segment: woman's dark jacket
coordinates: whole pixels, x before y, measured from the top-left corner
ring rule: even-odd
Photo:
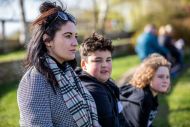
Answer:
[[[119,123],[119,118],[118,107],[117,103],[119,98],[119,88],[110,80],[106,81],[108,82],[103,83],[99,81],[95,78],[91,76],[87,73],[78,68],[76,71],[76,72],[79,76],[82,82],[89,91],[93,97],[95,101],[97,109],[98,114],[98,118],[99,122],[102,127],[121,127]]]
[[[152,122],[155,117],[157,113],[157,109],[158,105],[157,97],[153,97],[152,92],[151,92],[149,87],[145,87],[144,89],[135,88],[135,87],[129,84],[126,85],[121,87],[120,90],[121,93],[120,98],[121,102],[122,100],[123,110],[123,114],[125,118],[126,122],[126,127],[150,127],[152,126]]]

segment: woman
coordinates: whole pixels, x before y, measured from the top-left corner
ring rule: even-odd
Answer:
[[[123,114],[125,118],[126,122],[126,127],[151,127],[153,121],[156,116],[157,112],[158,102],[157,97],[159,93],[166,93],[170,87],[170,72],[169,72],[171,64],[162,56],[158,54],[154,53],[144,60],[134,73],[133,76],[128,85],[121,87],[121,99],[123,106]]]
[[[75,66],[75,56],[77,45],[76,21],[75,18],[60,6],[58,6],[54,3],[48,2],[44,2],[40,7],[40,15],[33,23],[33,34],[30,42],[28,46],[26,61],[26,68],[27,70],[20,82],[17,95],[18,100],[18,104],[20,112],[20,126],[35,127],[35,126],[46,127],[79,127],[84,126],[86,127],[99,126],[96,109],[95,103],[92,97],[89,93],[81,83],[80,79],[78,78],[73,70]]]

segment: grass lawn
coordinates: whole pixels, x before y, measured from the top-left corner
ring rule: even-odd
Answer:
[[[114,80],[118,80],[126,71],[131,69],[132,68],[136,66],[140,63],[140,61],[136,55],[132,55],[128,56],[124,56],[116,58],[113,59],[113,66],[112,73],[112,77]]]
[[[23,50],[19,50],[21,51],[17,51],[5,54],[0,54],[0,62],[6,62],[16,60],[20,60],[24,58],[25,56],[25,51]]]
[[[0,127],[19,127],[19,113],[17,104],[16,99],[16,91],[18,82],[17,81],[15,82],[11,82],[7,84],[0,85]]]
[[[184,73],[174,81],[174,84],[172,89],[170,93],[166,96],[161,96],[160,99],[160,104],[159,113],[154,123],[156,127],[190,127],[190,94],[189,89],[190,91],[190,68],[187,68]],[[16,99],[16,91],[18,82],[12,82],[10,83],[5,85],[0,85],[0,127],[15,127],[19,126],[18,124],[19,118],[19,114]],[[123,74],[124,73],[131,68],[139,64],[140,61],[138,60],[137,56],[132,55],[134,56],[125,56],[117,58],[114,58],[113,63],[113,69],[112,78],[116,80],[120,78]]]
[[[185,72],[181,77],[179,81],[178,80],[174,87],[170,95],[170,96],[167,97],[167,101],[168,101],[170,107],[169,108],[170,114],[168,115],[169,117],[169,123],[174,126],[171,127],[190,127],[190,77],[190,68],[185,71]]]

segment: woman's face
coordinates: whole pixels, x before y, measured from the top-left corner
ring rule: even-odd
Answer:
[[[153,95],[157,95],[159,93],[166,93],[168,90],[170,86],[170,76],[169,69],[167,67],[163,66],[162,66],[158,68],[154,76],[153,77],[153,78],[150,84],[151,91],[153,92]]]
[[[69,21],[66,24],[62,25],[60,30],[56,32],[54,37],[52,41],[46,43],[46,46],[48,50],[48,54],[56,59],[59,63],[63,63],[64,61],[73,60],[75,57],[76,49],[78,44],[77,39],[76,27],[75,24]]]

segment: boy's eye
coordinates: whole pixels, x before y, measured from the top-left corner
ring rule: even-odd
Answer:
[[[101,60],[97,60],[99,59],[95,60],[92,60],[92,62],[102,63],[101,62],[103,61]]]
[[[112,61],[112,59],[108,59],[105,61],[110,62]]]

